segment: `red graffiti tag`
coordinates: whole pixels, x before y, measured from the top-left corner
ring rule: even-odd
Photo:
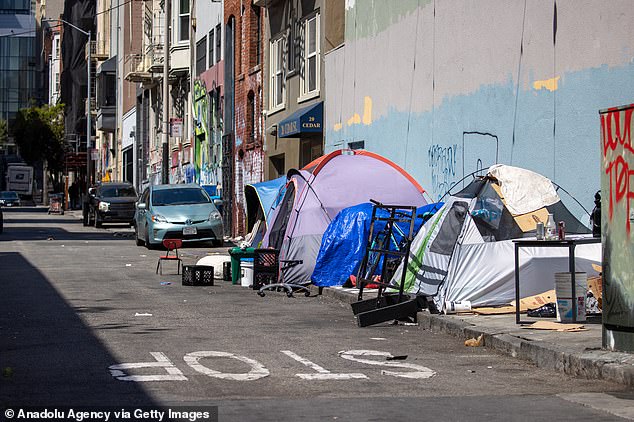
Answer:
[[[632,144],[632,115],[634,111],[634,107],[624,110],[612,109],[601,115],[601,124],[603,147],[603,157],[605,161],[605,171],[609,178],[609,204],[608,215],[611,222],[613,217],[615,204],[619,204],[625,199],[626,217],[626,231],[629,236],[631,227],[629,216],[631,201],[634,200],[634,183],[631,182],[634,175],[634,169],[630,169],[626,156],[634,153],[634,148]],[[620,121],[623,116],[623,122]],[[610,157],[607,155],[611,152]]]

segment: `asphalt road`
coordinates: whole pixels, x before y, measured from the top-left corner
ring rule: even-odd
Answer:
[[[163,252],[135,246],[128,226],[83,227],[77,215],[47,215],[45,208],[5,209],[5,231],[0,238],[0,406],[13,409],[23,406],[92,406],[96,408],[171,407],[182,410],[194,406],[218,406],[219,421],[311,421],[458,420],[481,421],[621,420],[619,416],[634,418],[633,394],[619,385],[593,380],[573,379],[482,348],[465,347],[458,339],[412,326],[386,324],[358,329],[348,305],[324,297],[290,297],[273,291],[262,298],[249,289],[218,280],[210,287],[184,287],[174,268],[166,267],[165,276],[155,275],[157,257]],[[202,244],[183,248],[185,265],[215,251]]]

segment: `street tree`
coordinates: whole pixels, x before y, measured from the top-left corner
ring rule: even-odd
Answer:
[[[63,104],[57,105],[44,105],[40,107],[35,106],[19,110],[11,129],[16,144],[22,158],[27,164],[32,165],[46,160],[49,172],[57,183],[64,164],[64,133]]]
[[[8,126],[7,121],[3,119],[0,119],[0,150],[4,148],[7,144],[9,139]]]

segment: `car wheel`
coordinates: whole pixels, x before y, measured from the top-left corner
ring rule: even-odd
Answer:
[[[104,225],[99,217],[98,213],[95,213],[95,226],[96,228],[100,228]]]
[[[143,246],[145,242],[139,238],[138,233],[138,231],[135,225],[135,240],[136,246]]]
[[[89,218],[87,210],[82,213],[82,222],[84,227],[85,227],[89,225]]]
[[[223,245],[223,240],[221,239],[215,239],[217,240],[212,240],[211,243],[212,247],[217,248],[222,247]]]
[[[94,224],[94,216],[90,209],[88,212],[88,225],[91,226]]]

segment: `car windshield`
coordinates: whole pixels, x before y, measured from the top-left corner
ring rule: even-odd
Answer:
[[[134,188],[130,186],[119,186],[117,187],[113,186],[111,187],[102,187],[101,192],[101,197],[132,197],[136,198],[136,193]]]
[[[171,188],[173,189],[155,190],[152,195],[152,206],[179,205],[210,203],[208,196],[204,193],[202,189],[196,188]]]
[[[18,199],[18,195],[16,192],[10,191],[2,191],[4,192],[0,192],[0,198],[5,199]]]

